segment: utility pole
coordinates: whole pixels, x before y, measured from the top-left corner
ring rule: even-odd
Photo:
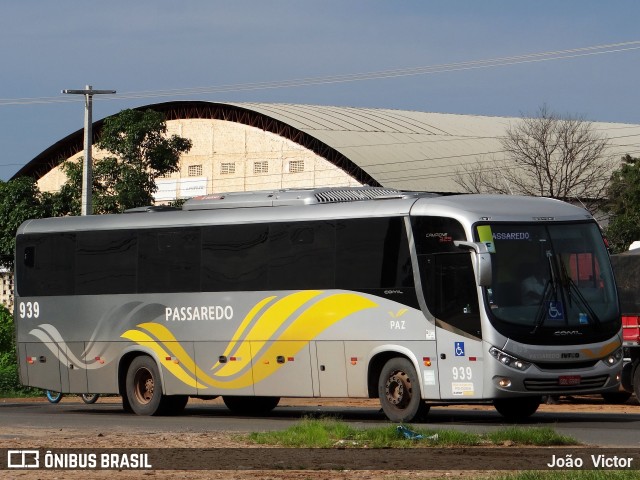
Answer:
[[[94,94],[115,94],[116,90],[93,90],[91,85],[87,85],[84,90],[76,90],[68,89],[62,90],[62,94],[80,94],[85,96],[84,138],[84,153],[81,202],[81,215],[90,215],[93,213],[92,202],[92,99]]]

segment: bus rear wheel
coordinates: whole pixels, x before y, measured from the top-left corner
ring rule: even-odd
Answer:
[[[137,356],[130,364],[127,372],[126,381],[126,390],[127,402],[133,412],[139,415],[159,415],[162,411],[162,386],[157,366],[154,360],[148,356]]]
[[[429,408],[422,400],[420,392],[420,384],[413,364],[406,358],[397,357],[387,361],[380,373],[378,384],[378,394],[382,408],[386,416],[393,422],[411,422],[415,420],[422,420],[428,412]]]
[[[494,408],[506,419],[512,421],[521,421],[527,419],[536,412],[541,402],[541,397],[537,396],[531,397],[522,397],[514,398],[494,399]]]
[[[281,397],[250,396],[223,396],[223,400],[226,406],[234,413],[242,415],[254,416],[267,414],[273,410],[278,404]]]
[[[86,394],[81,394],[81,397],[84,403],[88,404],[92,404],[96,403],[100,396],[100,394],[94,394],[84,393]]]

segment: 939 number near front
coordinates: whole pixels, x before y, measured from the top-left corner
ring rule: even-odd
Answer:
[[[471,367],[453,367],[452,370],[452,376],[453,380],[471,380],[472,378],[472,371]]]

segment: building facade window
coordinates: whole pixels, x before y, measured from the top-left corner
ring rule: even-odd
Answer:
[[[288,162],[287,167],[287,173],[297,173],[304,172],[305,168],[304,160],[292,160]]]
[[[269,169],[268,161],[256,161],[258,162],[254,162],[253,171],[254,174],[261,174],[268,173]]]
[[[0,304],[4,305],[7,309],[11,310],[13,306],[13,275],[9,272],[4,270],[0,270],[0,277],[2,284],[2,291],[0,297]]]
[[[220,166],[220,174],[223,175],[234,174],[235,172],[235,162],[222,162]]]
[[[201,165],[191,165],[189,166],[188,167],[188,176],[191,177],[197,177],[202,176],[203,170],[203,166]]]

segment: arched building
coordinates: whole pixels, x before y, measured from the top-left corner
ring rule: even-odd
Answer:
[[[502,157],[500,139],[508,126],[521,120],[516,118],[461,115],[382,109],[255,103],[219,103],[196,101],[180,101],[143,106],[140,110],[151,109],[163,112],[166,116],[168,131],[191,139],[194,147],[181,158],[179,172],[158,180],[157,201],[216,192],[330,186],[379,185],[392,188],[450,193],[461,192],[453,178],[464,165],[480,162],[489,166]],[[26,175],[36,178],[42,191],[56,191],[66,179],[58,167],[63,161],[83,156],[83,132],[81,128],[51,146],[22,168],[13,178]],[[640,135],[640,125],[595,123],[593,127],[611,139],[610,156],[615,159],[633,151],[633,136]],[[93,123],[94,141],[99,136],[103,120]],[[102,154],[96,149],[94,158]]]

